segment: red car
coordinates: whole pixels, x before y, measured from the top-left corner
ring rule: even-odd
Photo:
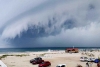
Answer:
[[[49,61],[45,61],[41,63],[40,62],[39,67],[46,67],[51,66],[51,63]]]

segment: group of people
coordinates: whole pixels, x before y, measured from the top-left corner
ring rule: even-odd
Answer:
[[[86,67],[92,67],[93,62],[86,62]]]
[[[93,62],[86,62],[86,67],[92,67]],[[77,67],[84,67],[82,65],[78,64],[77,63]]]

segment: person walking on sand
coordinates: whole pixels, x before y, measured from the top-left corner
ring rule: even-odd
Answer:
[[[87,67],[89,67],[89,63],[87,61],[86,66]]]

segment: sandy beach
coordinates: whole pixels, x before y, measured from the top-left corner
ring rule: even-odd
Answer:
[[[86,62],[82,62],[80,61],[80,57],[84,56],[88,56],[87,57],[89,56],[85,55],[85,52],[73,53],[65,53],[65,51],[58,51],[50,52],[47,51],[43,52],[32,52],[18,53],[9,53],[9,56],[7,56],[7,57],[0,59],[9,67],[38,67],[38,64],[36,65],[31,64],[29,61],[34,58],[38,56],[42,57],[43,59],[43,60],[52,62],[51,63],[51,67],[56,67],[56,65],[61,64],[66,64],[67,66],[68,67],[76,67],[78,63],[79,64],[80,64],[84,67],[86,67]],[[93,53],[95,56],[93,57],[98,58],[99,52],[100,51],[96,51],[94,52],[87,52],[89,55],[89,53]],[[95,62],[94,64],[93,62],[92,67],[97,67]],[[18,55],[27,55],[25,56],[16,56]],[[0,54],[1,57],[3,54]],[[10,56],[10,55],[14,55],[12,56]]]

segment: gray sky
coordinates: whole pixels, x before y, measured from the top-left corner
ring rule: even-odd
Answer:
[[[6,48],[13,47],[53,47],[55,46],[60,47],[69,46],[84,47],[90,47],[88,46],[95,47],[100,47],[100,8],[100,1],[98,0],[15,0],[0,0],[0,44],[1,48],[6,47]]]

